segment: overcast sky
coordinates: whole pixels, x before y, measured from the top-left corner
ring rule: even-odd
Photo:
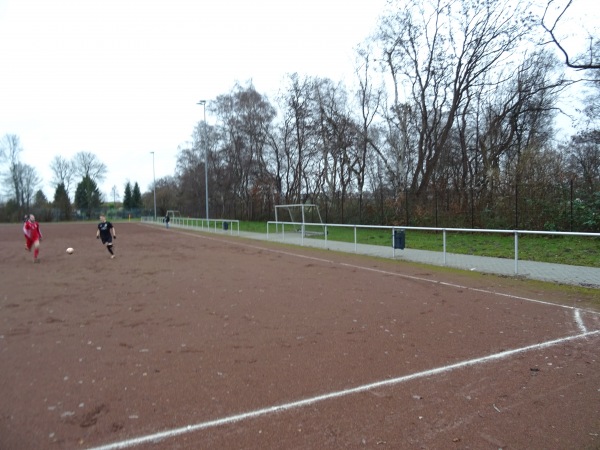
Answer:
[[[201,99],[210,100],[229,92],[237,81],[244,83],[251,79],[259,92],[271,95],[280,87],[286,74],[295,72],[313,76],[326,76],[338,81],[352,76],[355,46],[374,30],[377,18],[384,8],[384,0],[0,0],[0,135],[17,134],[23,147],[22,162],[34,166],[44,181],[43,191],[52,200],[50,161],[58,154],[69,159],[80,151],[95,153],[108,169],[107,179],[99,187],[107,197],[115,185],[122,197],[125,181],[138,182],[143,193],[152,185],[153,169],[151,152],[155,152],[155,171],[157,179],[174,173],[178,145],[190,141],[195,124],[202,119],[203,108],[195,103]]]

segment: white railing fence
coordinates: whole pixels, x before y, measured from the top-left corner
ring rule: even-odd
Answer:
[[[226,232],[231,235],[235,234],[239,236],[240,233],[239,220],[217,219],[208,219],[184,217],[170,217],[169,227],[182,228],[188,228],[201,231],[214,232]],[[144,216],[140,218],[142,223],[160,225],[166,227],[167,225],[163,217],[159,217],[155,220],[153,216]]]
[[[600,239],[600,233],[566,232],[488,229],[451,228],[365,225],[267,221],[266,240],[274,240],[279,242],[330,249],[334,246],[338,249],[359,253],[359,246],[362,246],[360,253],[364,253],[364,247],[377,248],[380,252],[383,247],[379,245],[359,243],[359,230],[383,230],[390,233],[390,253],[392,258],[396,258],[397,251],[403,251],[405,242],[407,249],[411,249],[410,244],[410,231],[442,232],[442,244],[439,250],[442,254],[442,264],[447,266],[447,255],[451,254],[447,247],[447,233],[483,233],[512,235],[514,243],[513,258],[515,275],[519,275],[519,237],[526,235],[563,236],[575,236],[596,238]],[[234,234],[240,237],[240,221],[223,219],[208,219],[184,217],[172,217],[168,226],[179,228],[185,228],[208,232]],[[348,228],[353,230],[352,239],[348,241],[330,240],[329,233],[330,228]],[[155,220],[152,216],[141,217],[142,223],[166,226],[164,218],[160,217]],[[402,246],[398,246],[396,238],[398,232],[402,233]],[[243,233],[254,237],[265,234],[257,233]]]
[[[334,227],[349,228],[353,229],[353,240],[354,252],[358,253],[358,230],[363,229],[389,230],[391,241],[391,255],[395,259],[397,248],[394,241],[397,230],[405,233],[410,230],[442,232],[442,246],[441,250],[444,266],[447,262],[447,233],[493,233],[513,236],[514,244],[514,273],[519,274],[519,235],[528,235],[567,236],[576,236],[600,238],[600,233],[568,232],[535,231],[521,230],[483,229],[453,228],[417,227],[382,226],[364,225],[329,224],[311,223],[284,222],[268,221],[267,226],[267,240],[272,236],[279,236],[281,241],[299,241],[300,245],[305,245],[305,239],[310,239],[311,243],[315,241],[315,237],[306,234],[306,229],[324,229],[324,235],[318,239],[324,242],[323,246],[327,249],[328,239],[328,229]],[[405,236],[406,241],[410,243],[410,238]],[[275,233],[271,231],[274,227]]]

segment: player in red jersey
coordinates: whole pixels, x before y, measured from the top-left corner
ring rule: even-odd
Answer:
[[[39,223],[35,221],[35,217],[33,214],[29,214],[26,220],[23,225],[23,230],[26,242],[26,250],[31,251],[32,246],[34,250],[33,255],[33,262],[38,264],[39,260],[39,252],[40,242],[43,238],[40,230]]]

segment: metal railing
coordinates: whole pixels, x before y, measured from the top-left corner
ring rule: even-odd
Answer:
[[[227,232],[231,235],[235,234],[239,236],[240,232],[239,220],[217,219],[208,219],[184,217],[170,217],[169,227],[184,228],[188,228],[200,231],[211,232]],[[141,216],[141,222],[147,224],[161,225],[166,227],[167,225],[163,217],[159,217],[155,220],[153,216]]]
[[[481,229],[457,228],[447,228],[427,227],[360,225],[332,224],[288,222],[283,222],[269,221],[267,224],[267,240],[272,236],[270,229],[275,227],[275,235],[281,235],[281,240],[285,241],[287,236],[289,240],[293,240],[303,246],[305,245],[305,239],[310,239],[314,242],[314,237],[307,237],[305,229],[324,229],[323,238],[324,246],[328,247],[328,228],[334,227],[354,229],[353,237],[354,252],[358,254],[358,229],[370,229],[389,230],[392,244],[394,237],[395,230],[409,231],[407,230],[442,232],[442,249],[443,266],[447,264],[447,232],[458,233],[462,232],[469,233],[492,233],[508,235],[513,235],[514,245],[514,274],[519,274],[519,235],[573,236],[590,237],[600,238],[600,233],[570,232],[533,231],[523,230]],[[391,253],[392,259],[396,257],[396,247],[391,244]],[[288,230],[286,235],[286,226]]]

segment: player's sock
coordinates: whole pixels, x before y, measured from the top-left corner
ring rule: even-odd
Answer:
[[[35,249],[34,250],[34,258],[37,259],[39,254],[39,249],[37,248]]]
[[[112,248],[112,246],[107,246],[107,248],[110,254],[112,255],[114,254]]]

